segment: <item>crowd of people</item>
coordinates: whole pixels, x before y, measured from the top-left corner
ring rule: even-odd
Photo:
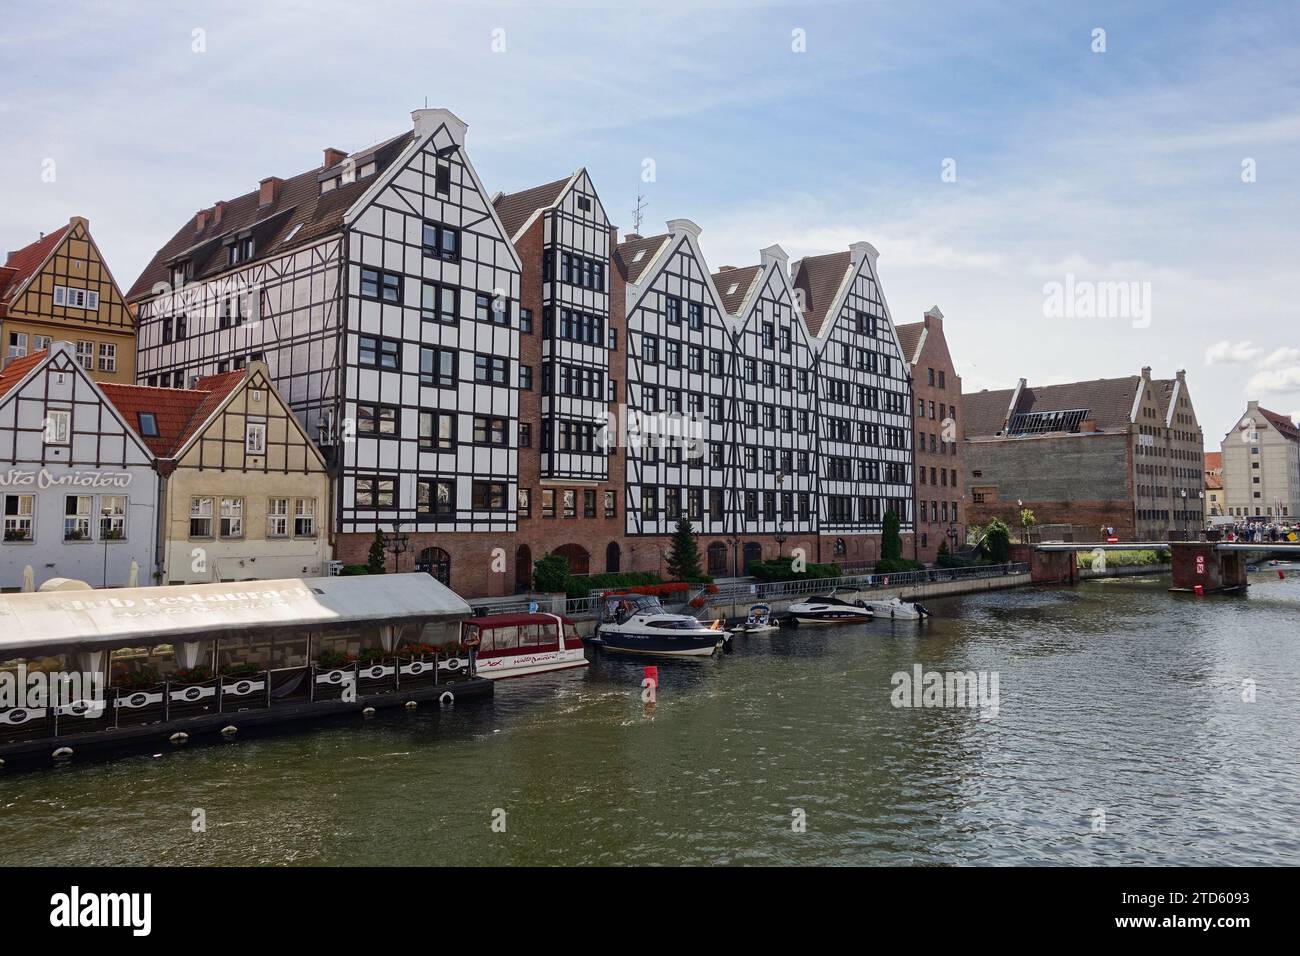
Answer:
[[[1219,524],[1211,526],[1208,531],[1212,533],[1217,532],[1221,540],[1232,542],[1259,543],[1283,543],[1300,541],[1300,523],[1279,521],[1257,522],[1240,521],[1229,524]]]

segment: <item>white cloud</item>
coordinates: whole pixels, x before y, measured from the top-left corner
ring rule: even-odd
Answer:
[[[1225,339],[1206,348],[1205,353],[1205,362],[1207,366],[1227,364],[1241,364],[1256,360],[1263,354],[1263,350],[1247,340],[1235,343]]]
[[[1258,366],[1262,369],[1276,369],[1300,365],[1300,349],[1285,346],[1277,349],[1266,357]]]
[[[1246,392],[1251,395],[1300,392],[1300,365],[1290,367],[1257,371],[1251,378],[1246,387]]]

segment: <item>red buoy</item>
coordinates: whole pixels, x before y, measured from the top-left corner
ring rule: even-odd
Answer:
[[[1204,589],[1203,585],[1198,584],[1194,586],[1194,592],[1196,596],[1204,596]]]
[[[644,679],[651,681],[653,686],[657,689],[659,681],[658,678],[658,670],[657,665],[649,665],[644,667]]]
[[[1279,580],[1285,580],[1286,576],[1284,570],[1278,569],[1277,573]]]

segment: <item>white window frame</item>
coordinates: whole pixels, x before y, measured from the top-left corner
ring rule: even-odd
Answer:
[[[48,409],[44,432],[44,440],[46,444],[70,445],[72,411],[68,409]]]
[[[63,538],[64,542],[73,541],[93,541],[92,518],[94,511],[94,495],[65,495],[64,522]],[[69,514],[68,508],[69,503],[76,501],[75,510]]]
[[[100,342],[99,347],[98,367],[100,371],[107,372],[116,372],[116,343]]]
[[[99,292],[92,290],[56,285],[54,289],[54,305],[89,310],[97,310],[99,306]]]
[[[9,544],[11,532],[20,531],[25,532],[25,536],[19,540],[26,542],[34,541],[35,495],[31,494],[5,494],[3,498],[4,526],[4,541]],[[9,503],[11,499],[17,502],[13,515],[9,513]]]
[[[88,371],[94,371],[95,349],[95,342],[92,340],[78,340],[76,344],[76,358],[79,365],[84,369]]]
[[[192,496],[191,500],[190,517],[190,527],[189,538],[213,538],[213,522],[214,500],[211,496]],[[194,520],[207,521],[207,532],[196,534],[194,528]]]
[[[245,445],[245,451],[247,455],[263,456],[266,452],[266,435],[267,423],[263,421],[248,420],[246,424]]]
[[[9,341],[7,347],[7,358],[11,360],[24,357],[28,354],[27,351],[28,335],[26,332],[14,331],[9,332]]]
[[[288,538],[289,520],[289,498],[276,497],[269,500],[267,515],[267,524],[266,537],[271,538]]]
[[[294,498],[294,536],[302,538],[316,538],[316,498]]]
[[[99,501],[99,539],[107,541],[122,541],[126,539],[128,499],[126,495],[101,495]],[[118,536],[113,536],[113,532],[119,532]]]
[[[242,539],[244,535],[243,527],[244,511],[244,499],[240,497],[222,497],[220,501],[220,512],[219,537],[223,539]]]

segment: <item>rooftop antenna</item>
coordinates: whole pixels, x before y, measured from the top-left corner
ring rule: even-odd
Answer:
[[[644,215],[644,211],[647,205],[643,194],[639,185],[638,190],[636,204],[633,211],[633,223],[634,227],[633,231],[639,235],[641,230]]]

